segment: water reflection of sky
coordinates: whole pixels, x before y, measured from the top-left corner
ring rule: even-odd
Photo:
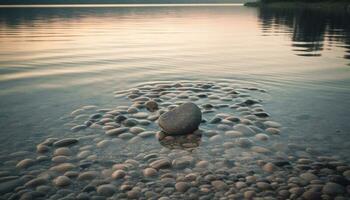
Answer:
[[[349,115],[345,108],[349,106],[350,98],[349,94],[350,73],[347,66],[350,48],[348,16],[340,13],[318,13],[314,11],[259,10],[240,6],[223,6],[221,7],[166,7],[154,8],[150,7],[124,8],[28,8],[0,9],[0,126],[3,146],[21,146],[18,141],[31,144],[34,137],[41,139],[46,134],[61,134],[61,124],[57,119],[83,105],[94,104],[103,107],[115,106],[124,103],[113,99],[113,92],[147,82],[188,80],[227,81],[238,83],[258,85],[267,91],[271,98],[266,100],[266,106],[271,115],[286,127],[292,127],[291,132],[303,134],[313,138],[313,130],[320,130],[317,135],[324,141],[329,141],[326,136],[332,136],[335,129],[341,130],[339,138],[347,138]],[[348,153],[344,144],[338,147],[344,154]],[[325,145],[333,145],[339,143],[335,141]]]

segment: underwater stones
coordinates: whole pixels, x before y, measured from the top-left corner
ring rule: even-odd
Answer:
[[[195,159],[191,156],[182,156],[184,157],[177,158],[173,160],[172,165],[174,167],[180,169],[185,168],[193,164],[194,160]]]
[[[178,192],[182,192],[183,193],[187,191],[190,187],[191,185],[189,183],[185,182],[177,182],[175,185],[175,187]]]
[[[147,168],[143,170],[143,175],[146,177],[152,177],[157,175],[157,170],[156,170],[153,168]]]
[[[272,173],[277,169],[277,166],[272,163],[268,162],[270,163],[266,163],[265,166],[264,164],[262,168],[265,172]]]
[[[140,137],[145,138],[151,137],[156,135],[156,132],[152,131],[147,131],[143,132],[137,135]]]
[[[138,123],[138,121],[136,119],[130,118],[128,119],[127,119],[122,122],[124,126],[128,127],[132,127],[137,125]]]
[[[319,178],[317,176],[312,173],[307,172],[305,173],[300,174],[300,178],[301,178],[309,182],[313,181],[311,180],[316,180]]]
[[[55,150],[53,155],[56,156],[69,156],[73,153],[72,152],[69,148],[65,147],[60,147],[62,148],[59,148]]]
[[[269,138],[269,136],[265,134],[261,133],[255,135],[255,139],[261,141],[267,141]]]
[[[24,159],[17,163],[16,167],[22,169],[28,168],[36,163],[36,161],[32,159]]]
[[[98,175],[98,172],[94,171],[88,171],[81,173],[78,177],[77,179],[81,181],[86,181],[95,179]]]
[[[103,184],[105,185],[101,185],[97,187],[97,192],[98,194],[103,196],[108,197],[112,196],[116,191],[116,186],[111,184]]]
[[[157,160],[152,162],[152,163],[149,164],[149,166],[155,169],[158,169],[167,168],[171,167],[171,163],[169,159],[165,158],[164,158]]]
[[[281,127],[281,124],[278,123],[273,121],[265,121],[264,124],[265,125],[272,128],[277,128]]]
[[[187,102],[161,115],[158,121],[159,126],[163,129],[163,131],[169,135],[177,135],[188,134],[193,132],[198,129],[199,124],[200,124],[202,119],[202,115],[201,111],[197,105],[193,103],[189,102]]]
[[[148,101],[145,103],[145,105],[146,109],[151,112],[153,112],[157,110],[158,110],[158,103],[152,100]]]
[[[129,130],[129,128],[125,127],[119,127],[121,128],[117,128],[109,130],[105,132],[107,134],[105,135],[112,136],[116,136],[121,134]]]
[[[280,133],[280,130],[276,128],[267,128],[265,131],[270,134],[277,135]]]
[[[61,164],[60,164],[56,166],[51,167],[50,170],[60,172],[66,172],[71,170],[77,167],[73,164],[69,163],[63,163]]]
[[[239,138],[239,140],[238,138],[236,142],[237,144],[237,145],[243,148],[248,148],[252,146],[253,144],[253,143],[250,139],[246,138]]]
[[[85,129],[88,127],[85,125],[78,125],[71,128],[72,133],[73,132],[77,132],[81,130]]]
[[[48,183],[48,180],[46,178],[42,178],[38,177],[40,178],[36,178],[29,181],[23,186],[28,187],[36,187],[40,185],[43,185]]]
[[[123,177],[127,174],[126,173],[125,171],[120,169],[121,170],[116,170],[116,171],[112,173],[112,178],[114,179],[118,179],[125,178]]]
[[[228,185],[224,182],[219,180],[214,180],[216,181],[212,181],[211,184],[215,189],[219,191],[222,190],[226,190],[228,189]]]
[[[254,146],[250,149],[254,152],[259,153],[270,153],[272,152],[268,149],[264,147],[256,146]]]
[[[74,138],[67,138],[60,140],[53,143],[53,146],[56,147],[63,147],[75,144],[79,141],[78,140]]]
[[[264,112],[257,112],[253,113],[254,115],[261,118],[265,118],[269,117],[269,114]]]
[[[37,153],[45,153],[49,151],[51,149],[46,145],[42,144],[38,144],[40,145],[37,145],[36,149],[37,147]]]
[[[201,160],[203,161],[200,161],[196,163],[196,167],[201,168],[205,168],[209,166],[209,162],[205,160]]]
[[[232,131],[227,131],[225,132],[225,136],[234,138],[237,137],[242,137],[243,135],[244,134],[238,131],[230,130]]]
[[[344,187],[339,184],[331,182],[326,183],[323,187],[322,192],[325,194],[332,195],[330,196],[335,196],[339,194],[343,194],[345,191]]]
[[[256,134],[254,130],[251,128],[245,125],[241,124],[238,124],[233,127],[236,131],[238,131],[242,133],[246,136],[254,136]]]
[[[73,182],[66,176],[60,176],[56,178],[53,181],[54,185],[58,187],[64,187],[69,185]]]

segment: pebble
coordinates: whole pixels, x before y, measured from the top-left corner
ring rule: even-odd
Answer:
[[[71,160],[71,158],[67,156],[54,156],[51,160],[53,161],[51,162],[59,163],[63,163],[67,162]]]
[[[255,135],[256,140],[262,141],[266,141],[269,140],[269,136],[265,134],[261,133]]]
[[[305,173],[300,174],[300,178],[301,178],[309,182],[314,181],[312,180],[316,180],[319,178],[317,176],[312,173],[307,172]]]
[[[225,134],[226,136],[235,138],[236,137],[242,137],[243,135],[243,133],[238,131],[230,130],[232,131],[226,131]]]
[[[77,125],[71,128],[72,133],[73,132],[77,132],[85,129],[88,127],[85,125]]]
[[[105,133],[110,136],[116,136],[123,133],[128,131],[130,129],[126,127],[119,127],[121,128],[117,128],[106,131]]]
[[[34,179],[29,181],[23,186],[28,187],[32,187],[34,188],[38,186],[47,184],[48,182],[49,181],[45,178],[36,178]]]
[[[240,139],[236,139],[238,140],[236,141],[238,145],[239,146],[243,148],[248,148],[252,146],[253,144],[253,143],[250,139],[246,138],[238,138]]]
[[[40,145],[37,145],[37,153],[45,153],[49,151],[51,149],[46,145],[42,144],[38,144]]]
[[[157,170],[156,170],[153,168],[147,168],[143,170],[143,175],[146,177],[152,177],[157,175]]]
[[[125,171],[120,169],[121,170],[116,170],[116,171],[112,173],[112,178],[115,179],[121,179],[125,177],[126,173]]]
[[[143,132],[137,135],[140,137],[145,138],[151,137],[156,135],[156,132],[152,131],[147,131]]]
[[[190,187],[190,184],[186,182],[177,182],[175,185],[176,190],[183,193],[187,191]]]
[[[153,112],[157,110],[158,110],[158,103],[152,100],[148,101],[145,103],[145,105],[146,109],[151,112]]]
[[[305,192],[302,195],[302,197],[306,200],[318,200],[322,199],[322,193],[317,191],[310,190]]]
[[[63,163],[61,164],[60,164],[56,166],[51,167],[50,170],[60,172],[64,172],[69,171],[77,167],[73,164],[69,163]]]
[[[68,156],[72,155],[72,152],[69,148],[65,147],[60,147],[62,148],[59,148],[55,150],[53,155],[56,156]]]
[[[254,130],[247,126],[242,124],[237,124],[239,125],[235,125],[233,128],[237,131],[241,132],[242,133],[246,136],[254,136],[256,134]]]
[[[221,190],[227,190],[228,188],[228,186],[225,182],[218,180],[214,181],[211,182],[212,185],[215,189],[220,191]]]
[[[83,181],[87,181],[95,179],[98,175],[98,172],[94,171],[89,171],[81,173],[78,177],[78,180]]]
[[[140,127],[133,127],[131,128],[130,128],[129,132],[133,133],[134,134],[138,134],[145,131],[145,129]]]
[[[276,128],[267,128],[265,131],[270,134],[276,135],[280,134],[280,130]]]
[[[161,159],[154,161],[151,163],[150,162],[150,167],[151,167],[158,170],[159,169],[163,168],[167,168],[171,167],[171,163],[169,159],[164,158],[162,159]]]
[[[204,160],[197,162],[196,167],[203,168],[207,168],[209,166],[209,162],[205,160]]]
[[[282,127],[280,126],[282,125],[278,123],[273,121],[265,121],[264,124],[265,125],[269,127],[276,128]]]
[[[274,164],[269,162],[270,163],[267,163],[261,168],[265,171],[271,173],[273,173],[277,168]]]
[[[34,165],[36,162],[34,159],[27,159],[29,158],[22,160],[19,162],[18,163],[16,166],[18,168],[22,169],[29,168],[29,167]]]
[[[174,167],[179,169],[188,167],[193,164],[194,160],[195,159],[191,156],[182,156],[184,157],[177,158],[173,160],[172,165]]]
[[[134,114],[131,116],[137,119],[144,119],[148,117],[148,113],[144,112],[141,112]]]
[[[271,185],[265,182],[257,182],[256,184],[258,188],[263,190],[267,190],[271,189]]]
[[[53,181],[54,185],[58,187],[64,187],[69,185],[73,182],[66,176],[60,176],[56,178]]]
[[[98,186],[97,191],[98,194],[103,196],[108,197],[112,196],[116,191],[116,186],[111,184],[106,184]]]
[[[335,196],[339,194],[343,194],[345,191],[344,187],[339,184],[331,182],[329,182],[325,184],[322,190],[323,193],[328,195]]]

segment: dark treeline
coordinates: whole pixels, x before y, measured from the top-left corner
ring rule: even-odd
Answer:
[[[329,49],[333,47],[346,48],[344,58],[346,59],[350,59],[350,24],[347,19],[350,19],[350,13],[340,11],[330,11],[307,9],[298,9],[263,7],[265,6],[259,8],[259,18],[261,23],[262,29],[266,35],[272,34],[275,32],[289,32],[286,30],[292,30],[290,36],[292,41],[291,46],[298,56],[320,56],[325,49]],[[341,34],[338,34],[340,30]]]
[[[213,0],[0,0],[0,4],[5,5],[27,4],[141,4],[162,3],[212,3],[235,3],[244,2],[241,0],[219,0],[221,1]]]

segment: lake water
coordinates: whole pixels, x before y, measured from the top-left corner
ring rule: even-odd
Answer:
[[[111,7],[107,6],[93,7],[62,7],[0,8],[0,149],[2,160],[7,161],[6,155],[18,151],[35,151],[35,146],[48,137],[76,136],[66,126],[71,112],[86,105],[95,105],[101,108],[111,108],[121,105],[131,105],[127,98],[114,98],[114,91],[130,89],[140,85],[156,83],[196,82],[200,81],[224,84],[238,84],[244,87],[256,87],[267,92],[257,97],[263,100],[262,104],[273,120],[283,125],[280,140],[282,144],[297,143],[316,150],[325,155],[333,155],[348,163],[350,152],[350,30],[350,13],[311,10],[265,9],[249,8],[238,5],[214,6],[157,6]]]

